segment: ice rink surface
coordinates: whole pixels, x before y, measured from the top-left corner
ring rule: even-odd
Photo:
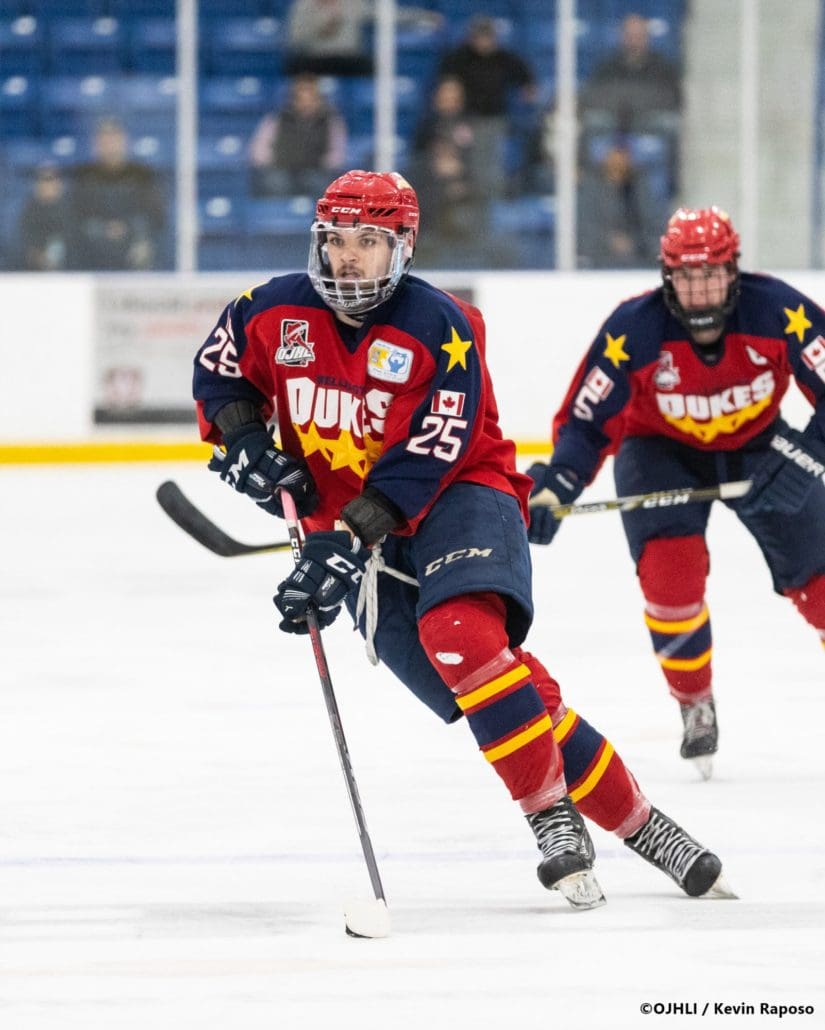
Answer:
[[[528,643],[561,681],[566,701],[611,738],[651,799],[722,856],[737,901],[691,900],[612,837],[593,829],[606,907],[577,914],[538,884],[533,836],[462,724],[442,727],[381,667],[373,669],[343,616],[325,635],[332,676],[391,911],[394,934],[384,941],[352,940],[343,933],[343,902],[371,894],[308,642],[278,633],[270,594],[291,565],[289,555],[217,559],[184,536],[155,505],[154,487],[172,477],[229,532],[249,541],[284,537],[283,524],[260,513],[199,466],[125,466],[0,468],[4,539],[0,562],[0,1026],[5,1030],[292,1030],[515,1028],[825,1027],[825,761],[823,754],[825,654],[791,605],[774,595],[756,545],[720,505],[711,520],[710,602],[715,634],[715,679],[721,738],[714,779],[704,784],[678,756],[681,722],[650,652],[638,591],[616,514],[569,518],[551,548],[534,551],[537,619]],[[761,1004],[814,1006],[814,1015],[760,1014]],[[642,1005],[685,1005],[682,1015],[643,1014]],[[603,474],[586,498],[611,496],[611,480]]]

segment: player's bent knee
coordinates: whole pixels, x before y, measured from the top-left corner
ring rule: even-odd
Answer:
[[[513,656],[508,647],[508,639],[505,625],[506,611],[504,601],[495,593],[478,593],[452,598],[426,612],[419,621],[419,637],[428,658],[450,688],[460,692],[465,682],[470,681],[467,689],[472,689],[472,679],[478,674],[494,676],[498,665],[505,668],[513,662]]]
[[[646,543],[638,565],[638,575],[643,594],[649,602],[660,606],[681,607],[702,601],[709,569],[709,556],[704,537],[698,534],[690,536],[654,539]]]

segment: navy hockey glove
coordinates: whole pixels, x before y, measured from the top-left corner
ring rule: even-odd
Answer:
[[[774,435],[770,443],[770,450],[752,477],[752,486],[737,508],[742,514],[755,515],[762,513],[794,514],[801,510],[813,489],[825,489],[825,444],[819,436],[813,419],[804,432],[786,426]]]
[[[535,483],[530,495],[532,498],[546,489],[552,496],[546,499],[552,504],[568,504],[573,502],[583,490],[583,485],[577,473],[565,467],[536,463],[526,471]],[[561,523],[547,506],[543,505],[530,506],[530,523],[527,533],[529,542],[544,545],[551,543]]]
[[[308,606],[313,605],[317,610],[319,625],[324,627],[332,623],[339,613],[341,605],[349,593],[357,588],[365,570],[366,563],[361,541],[344,531],[310,533],[306,538],[300,561],[286,579],[279,584],[273,602],[284,617],[278,628],[286,632],[304,634],[308,632],[306,617]]]
[[[223,434],[226,455],[216,453],[207,466],[236,490],[249,496],[266,512],[283,518],[283,508],[276,492],[282,487],[295,499],[298,517],[302,518],[314,512],[319,500],[314,482],[304,462],[293,458],[274,445],[270,432],[262,422],[251,422]]]

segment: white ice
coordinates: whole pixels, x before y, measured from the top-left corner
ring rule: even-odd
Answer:
[[[567,519],[552,547],[534,552],[537,618],[529,643],[561,680],[566,700],[613,740],[651,799],[721,855],[739,901],[691,900],[607,833],[593,829],[606,907],[577,914],[537,883],[533,837],[463,725],[443,727],[383,669],[368,666],[360,639],[341,619],[324,635],[343,722],[392,914],[393,934],[381,941],[354,940],[343,933],[343,902],[371,895],[309,644],[278,632],[270,595],[291,564],[289,554],[224,560],[207,553],[167,520],[153,499],[159,481],[171,477],[233,534],[249,541],[283,536],[282,523],[261,514],[197,465],[0,468],[0,663],[0,1026],[5,1030],[162,1030],[555,1028],[825,1026],[825,854],[823,649],[789,603],[774,595],[758,549],[725,509],[712,515],[710,589],[721,744],[712,781],[705,783],[678,756],[681,722],[651,655],[636,583],[616,514]],[[814,1015],[760,1015],[761,1004],[814,1006]],[[686,1005],[683,1015],[642,1015],[644,1003]],[[755,1006],[754,1013],[715,1013],[714,1005]],[[602,476],[588,498],[610,496],[610,480]]]

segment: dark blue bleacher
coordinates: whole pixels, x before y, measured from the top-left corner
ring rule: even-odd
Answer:
[[[146,18],[133,20],[128,28],[128,40],[129,66],[135,73],[172,75],[175,73],[177,40],[176,23],[174,17]]]
[[[30,15],[22,15],[15,17],[5,18],[0,14],[0,74],[5,78],[14,75],[38,76],[42,71],[43,57],[44,34],[41,20]]]
[[[247,157],[247,140],[234,132],[215,136],[200,136],[198,142],[197,166],[198,172],[198,191],[200,196],[214,196],[227,195],[238,198],[246,194],[249,177]]]
[[[174,89],[170,86],[175,67],[176,43],[173,3],[161,0],[0,0],[0,158],[6,139],[74,140],[82,151],[94,120],[107,113],[122,116],[135,145],[146,147],[146,160],[167,171],[174,166]],[[249,182],[245,147],[261,116],[283,98],[280,53],[290,0],[200,0],[199,175],[208,262],[214,267],[273,265],[280,252],[276,239],[292,237],[293,233],[263,231],[284,214],[246,206]],[[427,0],[426,5],[446,15],[442,28],[401,27],[398,34],[397,69],[399,80],[399,166],[424,104],[441,50],[461,37],[469,19],[481,11],[498,18],[502,39],[529,60],[543,85],[542,100],[550,101],[555,90],[555,7],[543,0]],[[686,0],[577,0],[579,81],[617,40],[621,18],[633,9],[653,19],[653,44],[676,60],[680,54],[680,27]],[[323,86],[344,117],[349,129],[348,164],[366,166],[373,163],[374,86],[370,81],[330,79]],[[496,207],[495,230],[520,240],[521,258],[540,268],[554,231],[534,199],[529,203],[504,202]],[[656,177],[663,164],[640,143],[639,161]],[[205,202],[225,196],[231,209],[221,217],[219,202],[205,212]],[[221,139],[234,138],[240,149],[220,151]],[[114,32],[106,33],[99,23],[101,18],[115,19]],[[220,258],[220,240],[229,248]],[[23,18],[13,33],[9,24]]]
[[[126,36],[122,22],[116,18],[106,16],[90,18],[52,18],[47,25],[47,48],[49,69],[50,73],[64,76],[106,74],[120,71],[125,67],[127,57]]]
[[[37,80],[24,75],[16,74],[0,79],[0,140],[7,137],[30,136],[37,130],[39,119],[39,92]]]
[[[216,135],[237,133],[249,137],[264,113],[273,106],[276,87],[275,80],[265,79],[259,76],[241,76],[233,77],[216,76],[202,79],[199,92],[200,133]]]
[[[202,18],[200,28],[201,72],[206,75],[275,77],[281,73],[282,22],[270,17],[244,18],[233,17],[223,18]]]

